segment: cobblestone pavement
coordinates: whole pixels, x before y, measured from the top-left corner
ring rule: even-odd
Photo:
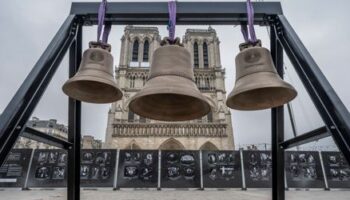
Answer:
[[[210,190],[208,189],[203,191],[195,190],[165,190],[160,191],[152,190],[123,190],[113,191],[109,189],[100,189],[96,190],[82,190],[81,195],[81,200],[107,200],[111,199],[120,200],[271,200],[271,190],[253,190],[253,189],[245,191],[229,189],[230,190]],[[22,191],[18,189],[4,189],[0,191],[0,199],[3,200],[66,200],[66,189],[61,189],[46,190],[40,189],[33,189],[29,191]],[[290,190],[286,192],[286,199],[289,200],[331,200],[346,200],[350,199],[350,190],[341,190],[323,191],[319,190],[301,191]]]

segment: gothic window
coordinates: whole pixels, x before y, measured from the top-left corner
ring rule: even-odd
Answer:
[[[198,88],[199,88],[200,84],[199,86],[199,80],[196,76],[195,78],[195,82]]]
[[[138,60],[139,43],[138,40],[135,40],[133,44],[132,59],[133,62],[137,62]]]
[[[129,84],[130,88],[134,88],[135,86],[135,76],[131,76],[129,80],[130,82],[130,86]]]
[[[147,77],[145,76],[143,76],[142,81],[143,79],[143,84],[144,86],[147,81]]]
[[[213,115],[211,111],[210,111],[207,116],[208,122],[213,122]]]
[[[205,88],[206,90],[210,90],[210,81],[208,77],[205,79]]]
[[[144,43],[143,56],[143,62],[148,62],[149,60],[149,43],[147,39]]]
[[[129,111],[128,116],[128,122],[134,122],[134,113],[131,111]]]
[[[196,41],[194,44],[194,48],[193,46],[194,50],[194,68],[198,68],[199,66],[199,58],[198,45]]]
[[[203,46],[203,56],[204,68],[208,68],[209,67],[208,56],[208,48],[207,43],[204,43]]]

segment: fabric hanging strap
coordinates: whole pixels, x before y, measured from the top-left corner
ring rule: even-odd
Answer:
[[[241,25],[241,31],[244,38],[245,42],[249,42],[248,29],[246,25]]]
[[[169,22],[167,28],[169,32],[169,40],[174,41],[175,39],[175,34],[176,18],[176,1],[172,1],[174,0],[168,2],[169,19]]]
[[[105,23],[104,29],[103,33],[102,40],[103,43],[107,43],[108,41],[108,37],[111,30],[111,23]]]
[[[247,28],[247,25],[241,25],[241,30],[244,38],[246,42],[252,43],[256,43],[257,41],[257,40],[254,27],[254,9],[251,0],[247,0],[246,4],[247,10],[248,26]]]
[[[97,41],[100,42],[107,43],[109,34],[111,29],[111,23],[106,23],[105,25],[105,16],[107,4],[107,0],[102,0],[102,1],[99,7],[98,14],[98,22],[97,37]],[[101,39],[102,27],[103,29],[102,41]]]

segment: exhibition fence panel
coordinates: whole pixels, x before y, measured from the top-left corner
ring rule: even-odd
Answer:
[[[200,168],[199,151],[161,151],[161,188],[200,188],[201,185],[200,180]]]
[[[322,157],[324,165],[325,172],[329,188],[350,188],[350,168],[347,162],[343,156],[340,152],[322,152]]]
[[[240,151],[202,151],[203,185],[206,188],[242,188],[242,178]]]
[[[83,187],[113,187],[115,173],[116,167],[116,150],[106,149],[96,149],[86,150],[87,149],[81,151],[81,171],[80,169],[81,185]]]
[[[0,187],[24,187],[25,181],[27,177],[28,169],[31,158],[31,157],[33,150],[31,149],[13,149],[9,154],[7,158],[7,160],[0,168]]]
[[[83,149],[81,153],[81,167],[80,171],[82,187],[138,188],[267,188],[271,188],[271,153],[267,151],[211,151],[205,150],[201,151],[181,150],[126,150],[104,149]],[[0,187],[42,188],[47,187],[67,187],[67,152],[59,149],[13,149],[6,161],[0,169]],[[285,151],[286,188],[350,188],[350,167],[340,152],[292,151]]]
[[[66,174],[67,168],[67,153],[65,150],[55,149],[35,149],[34,154],[30,168],[29,173],[28,183],[27,187],[66,187],[67,173]]]
[[[325,186],[324,177],[320,160],[319,152],[304,151],[300,151],[296,152],[287,151],[285,154],[285,168],[287,180],[287,184],[289,188],[324,188]]]
[[[267,151],[243,151],[243,155],[244,171],[246,186],[248,188],[270,188],[272,185],[272,181],[271,177],[272,173],[272,165],[271,152]]]
[[[144,188],[148,187],[152,188],[157,188],[158,184],[158,150],[120,150],[119,155],[119,161],[117,183],[117,187],[134,188]]]

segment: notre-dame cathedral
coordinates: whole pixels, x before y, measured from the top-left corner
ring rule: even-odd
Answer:
[[[199,89],[215,106],[208,115],[200,119],[182,122],[173,122],[157,121],[144,118],[133,113],[128,108],[128,104],[132,96],[141,89],[147,80],[154,50],[160,46],[161,37],[157,27],[144,27],[126,26],[124,33],[121,39],[121,51],[120,55],[119,66],[116,70],[116,77],[118,85],[123,91],[124,95],[122,100],[112,104],[108,114],[108,121],[106,133],[106,148],[131,149],[147,149],[196,150],[200,149],[207,150],[232,150],[234,147],[233,131],[230,110],[225,106],[226,94],[224,81],[225,75],[225,70],[221,67],[219,41],[216,32],[213,28],[203,29],[187,29],[185,34],[182,39],[183,44],[191,54],[195,77],[195,81]]]

